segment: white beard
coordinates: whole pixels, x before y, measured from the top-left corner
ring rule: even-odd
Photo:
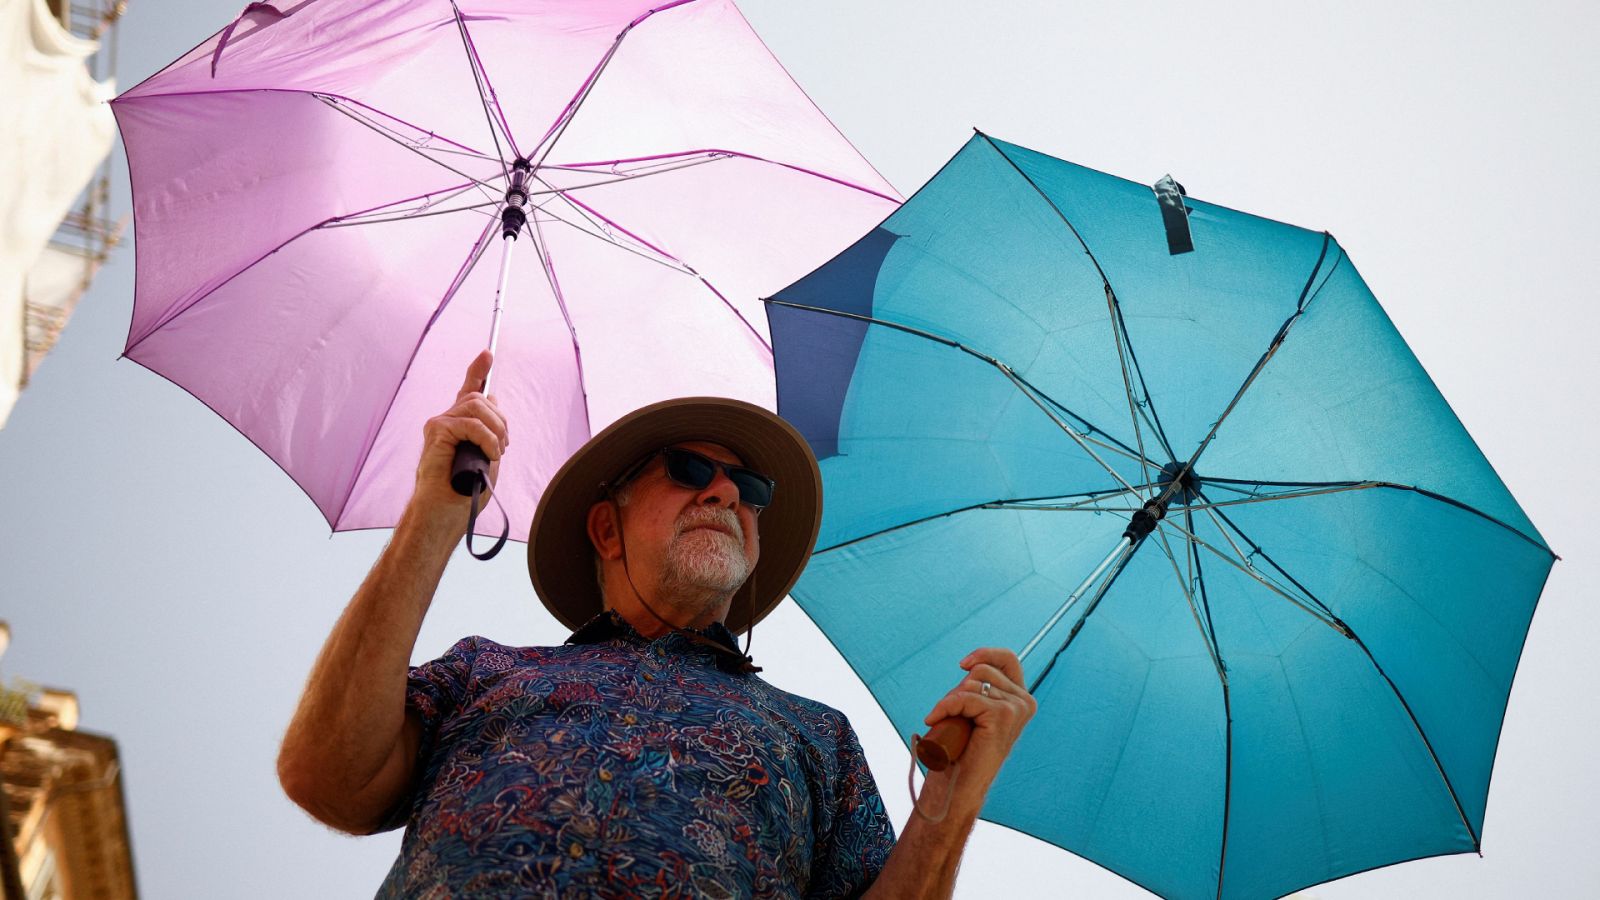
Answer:
[[[662,586],[671,594],[683,591],[726,596],[739,588],[750,575],[751,566],[744,554],[742,529],[736,515],[730,510],[712,507],[696,507],[686,511],[677,523],[677,533],[667,549],[663,562]],[[714,522],[727,527],[734,533],[728,534],[696,526]]]

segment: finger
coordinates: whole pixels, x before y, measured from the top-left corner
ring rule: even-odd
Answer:
[[[988,664],[1005,673],[1012,682],[1019,684],[1024,683],[1024,673],[1020,662],[1015,654],[1007,648],[988,647],[976,649],[960,662],[961,667],[969,670],[979,664]]]
[[[1006,693],[1012,695],[1022,695],[1027,693],[1026,687],[1014,681],[1002,670],[987,664],[980,664],[967,671],[968,679],[971,683],[980,685],[984,682],[991,683],[993,691]]]
[[[484,422],[497,436],[503,447],[508,443],[508,428],[506,420],[490,399],[476,393],[470,393],[443,415],[450,417],[461,417],[476,418]]]
[[[469,393],[482,391],[493,362],[493,353],[486,348],[478,354],[468,366],[462,387],[458,393],[458,399]]]
[[[932,725],[943,719],[960,716],[968,718],[976,722],[986,713],[1001,712],[1006,705],[999,699],[983,697],[978,691],[956,690],[942,698],[924,719],[925,724]]]
[[[434,434],[447,443],[458,444],[463,441],[469,441],[477,445],[491,461],[499,459],[503,451],[498,436],[481,420],[474,418],[440,416],[431,421],[435,428]]]
[[[509,448],[509,423],[501,409],[497,395],[489,394],[486,398],[489,405],[500,417],[504,448]]]

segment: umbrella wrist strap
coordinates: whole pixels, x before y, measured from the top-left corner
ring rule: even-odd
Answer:
[[[509,530],[509,518],[497,495],[490,495],[496,507],[500,510],[504,523],[501,535],[491,547],[480,553],[473,548],[473,539],[476,529],[477,519],[481,509],[480,505],[483,489],[481,482],[474,486],[471,497],[471,503],[466,533],[466,545],[469,552],[474,558],[485,561],[490,560],[498,554],[508,540]]]
[[[948,814],[959,776],[960,762],[953,759],[945,771],[949,773],[948,782],[945,786],[943,802],[935,813],[925,810],[915,784],[915,776],[918,770],[917,744],[923,739],[921,735],[913,734],[907,783],[914,814],[932,824],[942,822]],[[923,796],[927,793],[927,781],[925,777],[923,785]]]

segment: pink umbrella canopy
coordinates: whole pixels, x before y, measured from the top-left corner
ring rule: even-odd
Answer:
[[[516,435],[495,491],[520,541],[550,475],[591,434],[634,408],[671,396],[720,395],[775,406],[770,344],[760,299],[812,270],[893,211],[899,196],[805,96],[729,0],[543,0],[305,0],[250,4],[236,22],[112,102],[130,161],[136,240],[136,294],[125,355],[188,390],[254,442],[306,491],[335,531],[393,526],[410,494],[424,420],[450,406],[466,365],[488,341],[496,280],[500,217],[514,160],[529,162],[527,220],[513,246],[517,261],[505,298],[492,385]],[[501,523],[491,514],[478,530],[498,535]]]

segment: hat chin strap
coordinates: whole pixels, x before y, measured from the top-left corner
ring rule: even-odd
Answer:
[[[636,597],[647,612],[674,633],[682,635],[692,642],[710,649],[715,653],[739,659],[741,672],[752,673],[763,671],[761,667],[755,665],[749,651],[753,638],[754,621],[750,621],[743,653],[739,653],[697,632],[672,623],[654,609],[632,578],[628,563],[625,536],[625,530],[622,526],[619,506],[617,534],[625,576]],[[753,618],[752,582],[754,575],[753,569],[751,574],[735,592],[735,596],[743,592],[748,613]]]

